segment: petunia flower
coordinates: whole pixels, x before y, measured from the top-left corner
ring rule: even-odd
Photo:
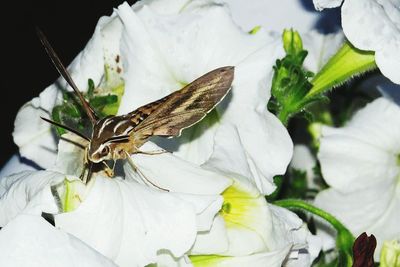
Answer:
[[[343,2],[341,9],[342,23],[343,30],[348,40],[357,48],[363,50],[374,51],[376,63],[383,75],[384,75],[394,82],[400,84],[400,73],[397,71],[400,67],[400,39],[399,35],[400,31],[400,14],[397,1],[387,0],[344,0],[314,0],[314,5],[318,11],[327,8],[337,7]]]
[[[378,98],[355,114],[353,118],[342,128],[323,127],[318,156],[323,176],[330,188],[319,193],[315,200],[317,205],[336,216],[357,236],[362,232],[373,233],[377,240],[377,248],[375,252],[375,260],[378,260],[383,241],[399,238],[400,234],[398,223],[400,219],[398,211],[400,204],[399,183],[400,169],[399,165],[400,145],[398,141],[400,134],[400,108],[395,104],[384,98]]]
[[[269,262],[276,262],[276,265],[270,266],[282,266],[284,262],[289,266],[309,266],[312,261],[318,254],[320,248],[317,241],[311,241],[312,237],[310,233],[302,226],[302,221],[294,214],[287,210],[268,204],[265,199],[255,187],[246,179],[242,177],[234,177],[234,184],[225,190],[222,194],[224,202],[218,216],[214,220],[211,231],[199,234],[193,247],[190,253],[190,259],[201,260],[223,261],[229,259],[233,261],[244,262],[244,259],[253,260],[262,258],[265,260],[258,262],[265,264]],[[300,259],[298,251],[302,249],[307,253],[307,259]],[[253,254],[256,257],[245,257]],[[282,251],[286,251],[286,255],[281,253]],[[227,240],[227,247],[224,241]]]
[[[226,99],[201,122],[183,131],[182,137],[169,140],[157,140],[158,144],[182,158],[197,164],[205,163],[213,153],[214,139],[221,125],[228,123],[236,126],[241,142],[224,142],[242,153],[250,166],[250,175],[244,175],[255,180],[257,185],[263,193],[271,193],[275,187],[272,182],[272,176],[284,172],[291,156],[292,144],[286,129],[267,109],[266,104],[270,96],[269,88],[274,60],[282,53],[278,38],[272,38],[263,29],[253,35],[240,30],[233,22],[225,6],[209,1],[195,1],[182,5],[178,8],[175,1],[165,11],[161,11],[162,2],[156,1],[148,1],[132,9],[126,4],[119,6],[117,13],[124,25],[121,44],[122,57],[126,59],[124,76],[126,83],[126,90],[118,113],[123,114],[172,92],[191,82],[196,78],[215,68],[228,65],[236,66],[232,92]],[[175,13],[171,9],[180,12]]]
[[[161,266],[237,266],[241,265],[251,266],[309,266],[318,254],[321,246],[319,239],[311,235],[302,222],[295,214],[285,209],[268,204],[256,187],[251,184],[247,178],[230,176],[234,178],[234,183],[222,193],[224,201],[218,216],[214,220],[210,231],[199,232],[194,245],[185,258],[174,258],[164,254],[159,256],[157,263]]]
[[[200,123],[184,131],[182,137],[171,142],[163,142],[163,146],[168,148],[181,157],[198,164],[204,163],[212,153],[214,136],[220,124],[227,122],[236,124],[242,140],[242,150],[246,152],[247,161],[252,165],[250,178],[255,179],[263,193],[271,193],[275,187],[272,182],[273,175],[284,173],[291,154],[292,144],[286,129],[265,107],[270,95],[268,90],[273,62],[283,50],[278,45],[278,38],[272,37],[263,30],[251,35],[239,29],[233,22],[226,7],[212,1],[195,1],[187,4],[182,1],[142,1],[130,8],[127,4],[121,5],[113,16],[102,18],[99,22],[94,35],[85,49],[74,61],[69,68],[73,78],[81,90],[85,91],[87,81],[90,77],[96,85],[107,77],[104,67],[115,63],[116,56],[120,56],[119,63],[114,68],[124,70],[115,76],[121,76],[126,84],[118,114],[130,112],[139,106],[161,98],[166,94],[178,89],[214,68],[226,65],[235,65],[236,69],[233,93]],[[19,112],[15,124],[14,139],[20,148],[21,155],[33,161],[42,167],[49,168],[55,161],[56,139],[49,125],[40,119],[40,116],[48,117],[55,106],[62,101],[59,86],[53,84],[38,97],[26,104]],[[60,80],[61,88],[66,86],[64,81]]]
[[[39,218],[43,212],[53,214],[56,228],[73,235],[120,266],[142,266],[156,262],[159,251],[167,251],[176,257],[182,257],[192,246],[199,231],[206,231],[210,229],[215,215],[221,208],[222,200],[220,193],[231,184],[231,180],[222,175],[218,175],[208,170],[204,170],[193,164],[184,165],[180,168],[181,160],[171,155],[165,159],[158,160],[165,170],[177,168],[181,171],[174,172],[174,177],[166,175],[164,179],[169,180],[167,192],[140,184],[127,172],[125,179],[118,177],[111,179],[100,174],[95,174],[86,186],[78,179],[71,175],[80,169],[76,163],[83,163],[79,158],[83,152],[74,151],[75,145],[63,139],[59,146],[58,164],[53,169],[65,172],[46,171],[26,172],[8,177],[2,178],[0,201],[1,226],[7,226],[13,219],[21,214],[28,214]],[[187,180],[186,186],[190,189],[185,190],[179,181]],[[201,193],[190,193],[192,187],[196,188],[193,191]],[[203,185],[200,182],[200,177],[204,177]]]

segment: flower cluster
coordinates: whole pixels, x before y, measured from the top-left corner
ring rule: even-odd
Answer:
[[[156,139],[141,146],[142,151],[166,149],[171,152],[157,155],[135,154],[131,157],[137,168],[124,161],[117,168],[115,177],[111,180],[102,173],[94,173],[89,183],[85,184],[78,178],[84,168],[84,150],[78,145],[84,142],[69,132],[58,139],[53,128],[39,117],[49,117],[59,123],[73,122],[78,127],[85,127],[80,108],[70,103],[70,89],[62,79],[45,89],[40,95],[23,106],[17,116],[13,136],[22,156],[31,160],[44,169],[40,171],[27,171],[2,178],[0,209],[1,219],[0,245],[3,252],[27,254],[20,262],[39,262],[43,255],[51,254],[45,264],[58,260],[59,264],[70,265],[78,262],[101,266],[143,266],[154,264],[169,266],[194,265],[233,266],[245,264],[254,266],[309,265],[318,254],[319,245],[299,217],[290,211],[267,203],[264,195],[275,191],[273,176],[284,173],[292,154],[292,142],[285,127],[267,108],[273,62],[283,53],[279,36],[272,36],[262,29],[254,34],[243,32],[232,20],[226,6],[210,1],[196,1],[186,4],[179,1],[142,1],[131,7],[125,3],[118,7],[112,16],[101,18],[91,40],[67,69],[91,105],[106,101],[107,105],[95,108],[105,115],[125,114],[181,88],[203,74],[215,68],[230,65],[235,66],[235,76],[232,86],[232,93],[203,120],[183,132],[182,136],[170,140]],[[46,243],[49,235],[54,245],[46,252],[44,247],[31,244],[37,238]],[[31,228],[29,236],[15,235],[19,227]],[[11,236],[15,244],[26,238],[24,245],[15,247],[5,241]],[[11,265],[15,258],[2,259],[0,266]],[[73,258],[58,255],[67,251],[75,254]],[[52,226],[43,218],[51,218]]]

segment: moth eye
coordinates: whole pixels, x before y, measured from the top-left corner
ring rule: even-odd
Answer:
[[[101,150],[101,154],[104,155],[108,154],[110,150],[111,149],[107,146],[106,146]]]

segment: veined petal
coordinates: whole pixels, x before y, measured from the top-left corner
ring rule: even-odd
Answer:
[[[236,173],[248,178],[255,184],[262,194],[269,194],[275,190],[275,186],[272,179],[274,175],[285,172],[286,168],[291,156],[292,146],[292,142],[286,131],[276,117],[266,111],[263,115],[249,112],[247,118],[245,118],[241,126],[235,126],[226,122],[219,127],[214,143],[214,151],[210,159],[204,165],[230,173]]]
[[[90,192],[78,208],[71,212],[55,215],[56,226],[76,236],[94,248],[115,261],[120,266],[130,266],[134,265],[141,266],[156,262],[158,250],[167,250],[177,257],[181,257],[193,244],[199,227],[197,223],[197,215],[205,212],[209,207],[214,213],[208,212],[208,217],[213,218],[217,211],[216,206],[221,205],[222,200],[218,195],[212,196],[198,196],[175,193],[160,192],[139,184],[132,180],[123,180],[119,178],[110,179],[97,176],[94,184]],[[199,222],[205,222],[203,217]]]
[[[248,32],[258,26],[261,26],[269,31],[273,31],[280,34],[285,28],[293,28],[301,32],[306,32],[314,28],[321,15],[316,12],[311,12],[305,8],[303,2],[288,0],[282,0],[278,2],[274,2],[273,9],[268,1],[253,1],[243,5],[243,1],[239,0],[224,0],[223,2],[228,5],[234,22],[244,30]],[[281,17],[284,13],[285,20],[282,20]]]
[[[383,75],[389,78],[393,82],[400,85],[400,75],[396,70],[400,68],[400,61],[398,60],[400,57],[400,46],[399,42],[391,41],[385,44],[385,48],[381,50],[376,51],[375,56],[376,63]]]
[[[336,129],[328,127],[323,127],[320,148],[318,156],[321,163],[321,167],[323,175],[326,181],[337,190],[344,192],[354,191],[360,189],[384,182],[386,180],[392,180],[396,178],[400,171],[398,164],[398,156],[400,152],[400,145],[397,141],[400,134],[400,108],[395,104],[383,98],[379,98],[368,105],[357,113],[345,127]],[[393,123],[386,123],[389,121]]]
[[[400,205],[399,192],[399,185],[395,186],[391,183],[382,183],[378,185],[354,192],[345,194],[339,192],[332,188],[325,190],[318,194],[315,201],[316,205],[333,214],[350,229],[355,236],[359,235],[363,232],[373,233],[377,239],[377,249],[375,252],[375,260],[379,259],[380,248],[384,240],[392,239],[400,234],[398,227],[398,221],[400,217],[397,211]]]
[[[384,43],[395,36],[389,36],[395,34],[396,30],[395,26],[390,20],[390,18],[387,14],[384,5],[380,3],[391,2],[386,0],[382,1],[368,0],[355,0],[349,1],[345,0],[343,4],[342,9],[342,20],[344,33],[351,43],[358,48],[364,50],[379,50],[386,44]],[[391,7],[395,9],[395,6]],[[359,12],[354,12],[356,10]]]
[[[33,102],[39,98],[25,104],[18,112],[14,125],[13,139],[15,143],[19,148],[19,152],[21,156],[33,161],[41,167],[48,167],[54,164],[56,156],[56,146],[53,133],[52,134],[51,125],[40,118],[41,116],[48,117],[48,112],[34,106]],[[41,157],[38,157],[39,153]]]
[[[306,224],[294,213],[286,209],[272,205],[268,205],[273,215],[273,234],[269,240],[270,246],[274,249],[278,249],[284,247],[288,244],[292,245],[290,252],[285,262],[284,266],[305,266],[303,267],[311,266],[312,262],[317,258],[322,247],[322,241],[320,237],[312,235],[308,229]]]
[[[399,54],[398,49],[400,40],[399,36],[400,30],[400,13],[397,1],[385,0],[381,1],[371,0],[345,0],[342,9],[342,20],[343,30],[348,40],[356,47],[363,50],[371,50],[376,52],[376,63],[383,74],[395,83],[400,83],[400,75],[394,69],[399,68],[399,61],[397,59]]]
[[[309,32],[301,35],[302,40],[304,49],[308,51],[307,57],[304,62],[304,67],[312,72],[317,73],[328,60],[332,56],[338,51],[340,47],[344,42],[344,37],[343,32],[339,31],[336,33],[327,34],[323,34],[315,30]],[[332,3],[332,0],[328,1]]]
[[[4,226],[15,217],[22,212],[25,214],[32,214],[40,216],[42,212],[55,213],[59,211],[51,191],[50,186],[63,180],[65,176],[59,173],[47,171],[27,171],[16,174],[0,179],[0,226]]]
[[[179,192],[184,193],[210,195],[215,194],[219,194],[227,188],[232,182],[230,178],[223,174],[202,168],[190,162],[184,160],[170,153],[166,152],[161,154],[155,155],[136,154],[132,155],[132,159],[139,169],[148,179],[162,188],[167,189],[172,192]],[[148,142],[141,147],[141,151],[161,151],[161,148],[150,142]],[[125,163],[124,168],[127,174],[131,173],[135,178],[138,175],[132,174],[133,170],[129,163]]]
[[[0,265],[5,267],[12,266],[57,266],[61,267],[78,266],[101,266],[108,267],[117,266],[111,261],[73,236],[55,228],[39,216],[25,214],[21,214],[8,223],[0,232],[0,250],[3,255],[8,255],[0,258]]]

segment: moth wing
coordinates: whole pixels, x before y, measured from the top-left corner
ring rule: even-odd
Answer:
[[[206,116],[208,112],[212,110],[228,93],[232,83],[234,75],[234,67],[229,66],[216,69],[200,77],[180,90],[173,93],[156,102],[162,101],[144,120],[135,127],[134,132],[139,135],[146,136],[156,135],[159,136],[179,136],[182,130],[198,122]]]

